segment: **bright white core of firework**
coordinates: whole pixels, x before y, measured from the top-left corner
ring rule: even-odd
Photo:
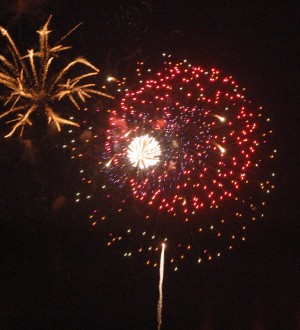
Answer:
[[[147,135],[142,135],[144,136],[135,137],[130,143],[128,147],[127,155],[130,162],[132,166],[137,167],[140,169],[145,169],[158,163],[160,159],[159,158],[161,154],[161,149],[159,144],[156,139]]]

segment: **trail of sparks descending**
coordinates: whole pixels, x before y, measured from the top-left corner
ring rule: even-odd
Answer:
[[[162,316],[163,298],[163,286],[164,268],[164,259],[165,245],[166,244],[162,243],[162,247],[160,263],[160,271],[159,290],[159,298],[157,310],[158,312],[158,330],[162,329],[161,328],[162,322]]]

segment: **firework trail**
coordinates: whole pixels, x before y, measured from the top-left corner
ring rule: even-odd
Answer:
[[[162,322],[162,316],[163,298],[163,286],[164,268],[164,259],[165,247],[165,243],[162,243],[162,248],[161,255],[159,273],[160,271],[159,290],[159,299],[157,309],[158,318],[157,316],[158,324],[158,330],[162,329],[161,328]]]

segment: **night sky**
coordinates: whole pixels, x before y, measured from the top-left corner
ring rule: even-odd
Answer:
[[[279,151],[272,167],[276,173],[276,187],[269,199],[264,221],[252,227],[244,244],[220,259],[204,265],[188,264],[180,272],[166,270],[164,288],[163,329],[292,329],[300,329],[299,252],[296,245],[299,240],[299,105],[299,10],[295,1],[275,2],[253,1],[249,4],[231,4],[227,1],[166,1],[36,0],[18,1],[0,0],[0,24],[9,30],[23,50],[35,47],[37,31],[52,13],[51,27],[53,39],[57,40],[79,22],[83,22],[82,26],[68,38],[66,43],[74,48],[67,54],[82,55],[100,68],[103,75],[130,76],[134,69],[134,63],[140,58],[153,58],[164,52],[169,52],[179,59],[188,58],[191,62],[204,67],[215,66],[232,75],[247,89],[247,95],[259,105],[263,105],[272,122],[274,133],[270,143]],[[89,211],[83,205],[75,207],[72,196],[79,182],[77,166],[59,149],[59,137],[50,141],[38,140],[39,152],[33,161],[25,145],[18,137],[3,139],[7,128],[3,119],[0,123],[0,155],[1,159],[0,184],[0,329],[153,329],[157,328],[158,269],[146,267],[139,258],[125,259],[118,253],[104,248],[102,230],[92,227],[86,220]],[[62,201],[56,209],[52,204],[60,196]],[[40,132],[37,128],[31,139],[38,139]],[[0,41],[1,54],[5,44]]]

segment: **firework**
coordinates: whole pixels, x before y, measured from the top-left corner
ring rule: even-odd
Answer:
[[[168,243],[168,262],[174,265],[174,269],[189,256],[198,263],[220,257],[224,250],[232,250],[235,245],[246,240],[246,231],[252,222],[264,217],[265,196],[274,188],[271,180],[274,173],[267,174],[258,167],[274,157],[275,150],[269,152],[266,147],[267,136],[273,131],[268,128],[269,118],[264,118],[262,108],[254,106],[245,96],[245,89],[240,87],[232,76],[225,75],[215,68],[208,70],[198,66],[193,66],[186,61],[174,63],[165,55],[163,69],[155,73],[140,62],[137,69],[138,84],[124,90],[120,87],[121,97],[119,103],[112,109],[108,110],[109,115],[105,141],[95,134],[97,145],[104,144],[104,150],[99,153],[97,173],[86,170],[86,154],[74,147],[75,155],[82,159],[82,180],[99,190],[93,196],[98,205],[88,218],[95,225],[102,222],[109,232],[108,246],[123,246],[126,251],[123,256],[145,255],[147,264],[157,267],[161,241]],[[85,196],[89,199],[94,194],[77,192],[77,203]],[[93,139],[88,139],[90,147]]]
[[[179,213],[190,215],[205,207],[219,207],[225,199],[237,198],[240,188],[248,184],[251,171],[260,163],[256,153],[260,143],[257,120],[261,115],[261,108],[254,112],[250,102],[245,99],[243,92],[231,76],[222,76],[217,69],[205,70],[200,67],[192,66],[184,62],[177,64],[166,62],[163,70],[141,81],[140,86],[126,94],[120,103],[120,107],[112,112],[106,145],[107,156],[111,162],[109,168],[110,180],[114,183],[130,185],[133,195],[138,199],[161,210],[165,210],[175,216]],[[146,165],[151,163],[152,167]]]
[[[4,105],[6,109],[0,116],[0,118],[11,116],[14,118],[7,122],[16,122],[11,130],[5,137],[11,137],[19,127],[21,130],[21,136],[25,125],[32,125],[32,115],[39,113],[44,113],[47,119],[49,124],[53,122],[60,132],[62,124],[78,126],[78,124],[57,114],[54,110],[62,100],[67,99],[72,102],[77,109],[80,109],[79,101],[83,103],[94,94],[112,98],[110,96],[95,89],[95,83],[86,83],[86,78],[96,75],[99,71],[95,66],[82,57],[77,58],[66,65],[59,71],[52,70],[53,64],[58,59],[61,52],[70,48],[70,47],[59,44],[52,46],[49,45],[49,35],[51,31],[48,28],[51,16],[44,26],[37,32],[39,36],[39,50],[35,52],[33,49],[29,50],[27,55],[22,56],[15,43],[6,29],[0,26],[0,33],[7,39],[10,58],[0,55],[0,83],[4,88],[4,95],[0,98],[4,100]],[[74,67],[79,65],[88,68],[89,72],[78,75],[70,72]],[[62,40],[73,31],[76,27],[61,39]]]

